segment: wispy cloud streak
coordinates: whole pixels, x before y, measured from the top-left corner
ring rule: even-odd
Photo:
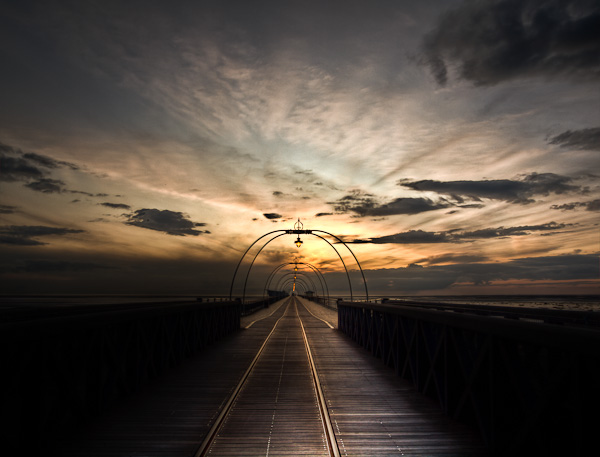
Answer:
[[[437,232],[431,232],[420,230],[413,230],[392,235],[371,238],[366,240],[362,240],[358,239],[350,242],[355,243],[394,244],[418,244],[441,243],[460,243],[470,241],[518,236],[524,236],[529,235],[535,232],[554,232],[573,226],[570,224],[551,222],[546,224],[525,226],[489,228],[474,230],[453,230]]]
[[[484,199],[501,200],[512,203],[525,204],[533,203],[535,200],[531,197],[544,196],[555,194],[575,193],[584,191],[580,186],[572,184],[572,178],[551,173],[532,173],[516,180],[503,179],[499,180],[465,181],[450,181],[446,182],[431,180],[412,181],[408,180],[401,180],[397,183],[403,187],[420,191],[430,191],[450,196],[462,203],[462,196],[478,201]]]

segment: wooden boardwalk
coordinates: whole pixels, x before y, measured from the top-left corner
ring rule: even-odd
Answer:
[[[443,416],[437,405],[423,397],[344,335],[312,315],[307,309],[318,306],[304,301],[287,299],[275,312],[191,359],[184,365],[157,380],[141,393],[123,403],[118,409],[73,434],[61,438],[51,454],[59,456],[194,456],[243,378],[247,377],[222,424],[206,451],[206,455],[222,456],[226,455],[257,456],[329,455],[326,434],[302,333],[304,327],[330,418],[339,455],[349,456],[402,455],[486,455],[485,449],[474,433]],[[254,358],[270,334],[259,358]],[[246,373],[254,359],[254,369]]]
[[[412,385],[401,380],[388,368],[342,334],[329,328],[311,316],[305,309],[301,309],[300,316],[304,320],[331,417],[340,449],[341,455],[356,456],[412,455],[421,456],[464,456],[487,455],[485,448],[470,430],[450,420],[442,414],[438,405],[415,391]]]

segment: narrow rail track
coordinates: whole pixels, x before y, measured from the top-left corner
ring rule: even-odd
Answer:
[[[314,387],[318,398],[318,402],[325,434],[326,434],[329,452],[332,457],[339,457],[340,454],[327,407],[327,403],[325,399],[312,353],[305,329],[297,309],[298,301],[294,298],[294,303],[295,311],[301,326],[304,342],[310,364]]]
[[[195,457],[234,455],[318,455],[338,457],[340,454],[309,343],[298,309],[298,300],[290,296],[284,314],[278,319],[230,397],[225,404],[206,437],[195,453]]]

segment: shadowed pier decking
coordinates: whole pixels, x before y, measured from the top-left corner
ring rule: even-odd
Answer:
[[[341,333],[309,313],[305,306],[311,307],[318,316],[316,305],[297,299],[286,299],[268,309],[273,313],[206,349],[152,383],[140,393],[122,403],[114,410],[74,434],[64,435],[52,454],[66,456],[191,456],[195,454],[274,326],[279,321],[231,408],[205,455],[328,455],[325,430],[320,415],[300,322],[304,327],[319,378],[340,455],[486,455],[485,448],[473,432],[445,417],[435,403],[415,392],[411,385],[399,379],[392,372]]]

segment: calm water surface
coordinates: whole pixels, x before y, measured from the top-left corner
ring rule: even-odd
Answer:
[[[431,296],[409,297],[387,297],[392,299],[451,304],[471,304],[484,305],[503,306],[527,308],[543,308],[565,310],[594,311],[600,311],[600,296],[590,296],[540,295],[506,296],[491,295],[487,296]]]

